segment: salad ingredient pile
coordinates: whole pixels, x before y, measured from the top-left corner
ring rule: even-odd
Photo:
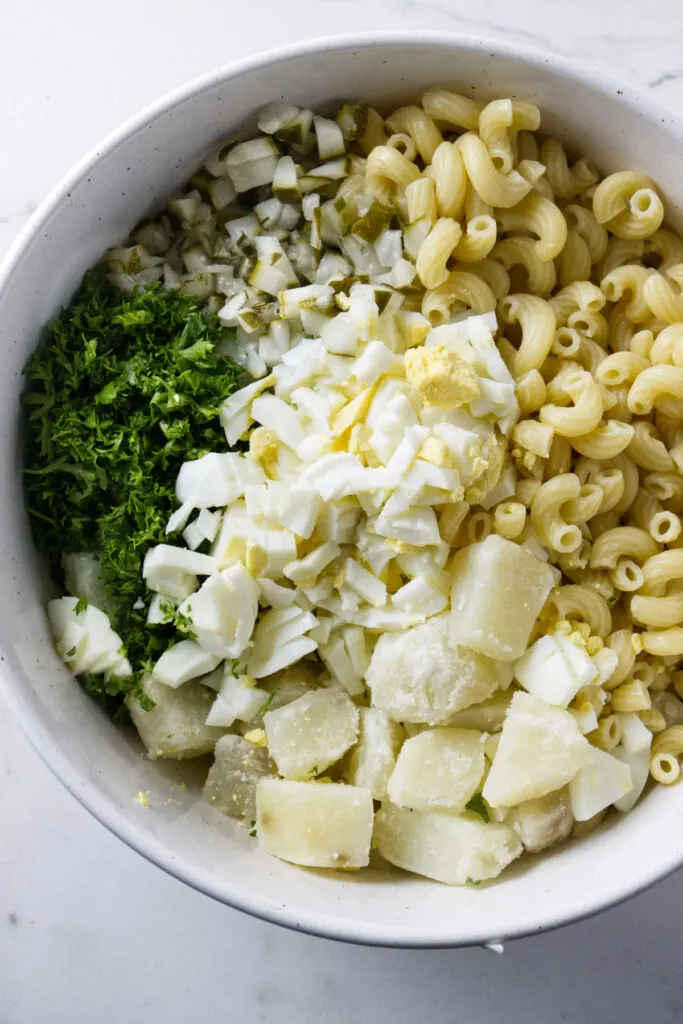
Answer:
[[[608,809],[630,810],[650,777],[675,782],[683,742],[670,730],[674,681],[683,608],[677,587],[681,503],[673,392],[648,375],[655,334],[667,330],[666,277],[643,259],[683,248],[664,228],[662,203],[649,179],[611,177],[602,181],[584,160],[570,166],[560,142],[535,138],[541,115],[532,104],[503,100],[483,106],[443,89],[385,119],[368,106],[345,103],[333,119],[278,101],[259,113],[255,136],[228,139],[156,218],[142,224],[92,272],[28,364],[27,504],[35,536],[68,593],[47,606],[58,653],[87,689],[118,714],[124,704],[151,758],[214,756],[203,795],[218,811],[242,821],[266,852],[300,865],[350,870],[368,865],[372,848],[392,864],[449,884],[477,884],[495,877],[525,850],[535,853],[598,824]]]

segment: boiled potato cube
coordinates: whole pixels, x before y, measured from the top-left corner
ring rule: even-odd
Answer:
[[[260,847],[269,853],[282,859],[305,866],[328,868],[358,868],[368,865],[373,822],[373,805],[370,790],[341,784],[264,779],[257,784],[257,833]]]
[[[518,805],[524,801],[543,796],[564,786],[586,765],[592,761],[592,747],[581,734],[575,719],[569,712],[552,707],[535,697],[519,690],[513,696],[490,771],[483,788],[483,796],[493,807]]]
[[[263,727],[263,716],[267,711],[281,708],[307,693],[310,689],[319,687],[321,679],[321,666],[316,668],[309,662],[302,661],[259,681],[259,688],[268,691],[269,697],[264,709],[255,716],[250,723],[246,723],[243,731]]]
[[[491,660],[453,642],[450,635],[449,614],[445,613],[412,628],[381,635],[375,647],[365,679],[372,690],[372,704],[397,721],[438,725],[446,724],[453,713],[490,697],[504,682],[500,666]]]
[[[506,823],[516,830],[528,852],[539,852],[560,842],[571,834],[574,822],[568,792],[565,788],[556,792],[550,793],[545,796],[524,802],[512,810],[506,819]]]
[[[281,708],[264,714],[264,723],[269,751],[276,764],[281,775],[293,779],[302,779],[319,774],[340,759],[356,741],[358,732],[358,710],[345,692],[336,688],[324,688],[307,693]]]
[[[390,718],[385,712],[375,708],[360,707],[359,712],[359,725],[358,742],[350,751],[344,771],[344,779],[353,785],[369,789],[376,800],[382,799],[386,794],[388,781],[396,763],[396,758],[406,735],[404,729]]]
[[[453,641],[494,659],[511,661],[521,657],[525,650],[535,622],[555,582],[555,573],[551,567],[518,545],[493,533],[484,542],[472,544],[458,552],[453,563],[451,598],[451,625]]]
[[[207,726],[205,720],[215,696],[213,691],[195,681],[189,682],[174,690],[148,676],[144,683],[144,692],[155,701],[154,709],[145,711],[133,697],[126,698],[128,710],[151,759],[159,758],[182,759],[200,756],[212,752],[219,738],[225,734],[225,729]]]
[[[495,733],[501,729],[514,692],[509,688],[496,693],[487,700],[464,709],[454,714],[448,721],[449,726],[465,729],[473,729],[483,732]]]
[[[409,810],[385,801],[375,817],[373,844],[387,861],[407,870],[447,884],[459,885],[487,880],[495,877],[523,851],[522,843],[514,831],[503,825],[494,823],[486,824],[477,815],[470,813],[459,815],[437,810]]]
[[[249,822],[256,818],[256,786],[259,779],[275,775],[275,767],[265,748],[256,745],[237,735],[227,735],[220,738],[215,746],[215,760],[208,774],[203,793],[203,799],[222,813],[235,818],[243,818]]]
[[[437,728],[408,739],[403,746],[388,784],[389,799],[395,804],[416,809],[442,808],[461,811],[477,790],[485,771],[485,757],[481,733],[467,729]]]

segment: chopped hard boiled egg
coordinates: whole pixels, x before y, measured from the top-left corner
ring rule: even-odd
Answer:
[[[48,615],[58,653],[74,674],[101,673],[107,676],[116,675],[122,678],[128,677],[133,673],[126,657],[121,638],[112,628],[108,616],[102,611],[82,598],[63,597],[48,602]]]
[[[209,576],[200,589],[180,605],[177,613],[187,620],[200,648],[222,658],[235,658],[242,654],[250,641],[258,613],[259,586],[240,561],[229,568]]]
[[[442,345],[432,347],[415,347],[408,350],[404,358],[407,379],[427,404],[442,409],[454,409],[469,404],[480,397],[480,384],[476,372],[470,364],[455,353]]]
[[[153,672],[153,678],[167,686],[176,688],[187,682],[212,672],[220,662],[220,658],[216,655],[206,651],[194,640],[189,639],[180,641],[163,653],[155,665]]]
[[[585,821],[629,794],[633,787],[632,773],[628,763],[602,750],[590,747],[591,760],[582,766],[569,783],[569,793],[572,812],[576,821]]]
[[[207,716],[206,724],[228,728],[233,725],[236,720],[243,722],[251,722],[261,710],[269,698],[269,694],[265,691],[258,689],[253,678],[246,675],[235,677],[230,671],[226,671],[215,700]]]
[[[586,653],[572,643],[561,633],[542,637],[526,651],[515,667],[515,678],[528,692],[552,705],[566,708],[580,689],[595,680],[599,671]]]

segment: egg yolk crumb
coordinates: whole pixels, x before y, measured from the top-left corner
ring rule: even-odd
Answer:
[[[476,372],[469,363],[441,344],[432,348],[419,347],[410,349],[405,353],[404,360],[406,376],[412,387],[419,393],[426,404],[444,409],[452,409],[470,403],[480,396],[480,390]]]
[[[279,444],[277,436],[271,429],[260,425],[251,433],[249,441],[249,452],[252,459],[261,464],[265,472],[270,479],[277,479],[278,449]]]
[[[258,728],[249,731],[244,734],[244,738],[253,745],[260,747],[266,747],[267,743],[265,730]]]
[[[423,443],[418,453],[417,457],[429,462],[438,467],[450,466],[450,462],[447,450],[443,442],[439,439],[435,437],[428,437]]]

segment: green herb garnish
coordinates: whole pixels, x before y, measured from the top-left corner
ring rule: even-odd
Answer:
[[[478,814],[481,816],[485,823],[490,823],[490,817],[488,807],[481,794],[475,794],[466,805],[466,809]]]
[[[74,610],[77,615],[80,614],[86,610],[88,606],[88,601],[84,596],[80,596],[74,608]]]
[[[92,551],[100,553],[102,579],[110,602],[113,625],[121,635],[135,674],[129,681],[90,675],[81,680],[83,687],[116,712],[128,692],[145,700],[140,684],[142,672],[167,648],[174,635],[173,625],[146,626],[144,609],[133,608],[137,599],[149,600],[141,574],[142,561],[148,548],[164,539],[166,522],[176,507],[175,482],[181,462],[228,448],[218,417],[221,404],[240,384],[241,369],[218,347],[232,336],[215,315],[204,313],[193,297],[165,290],[157,284],[127,295],[108,282],[103,266],[88,271],[70,307],[63,309],[51,325],[46,342],[33,353],[25,368],[27,387],[23,399],[29,411],[26,451],[26,501],[36,543],[57,571],[63,553]]]
[[[196,635],[192,630],[193,623],[190,615],[184,613],[179,610],[175,612],[174,620],[174,624],[177,629],[185,634],[189,639],[196,639]],[[189,607],[187,611],[192,611]]]
[[[250,823],[250,829],[249,834],[252,838],[257,836],[257,831],[256,822],[257,821],[253,820]]]
[[[270,708],[274,700],[276,695],[277,689],[274,689],[269,695],[266,701],[263,705],[260,712],[261,716],[265,715],[265,714]]]

